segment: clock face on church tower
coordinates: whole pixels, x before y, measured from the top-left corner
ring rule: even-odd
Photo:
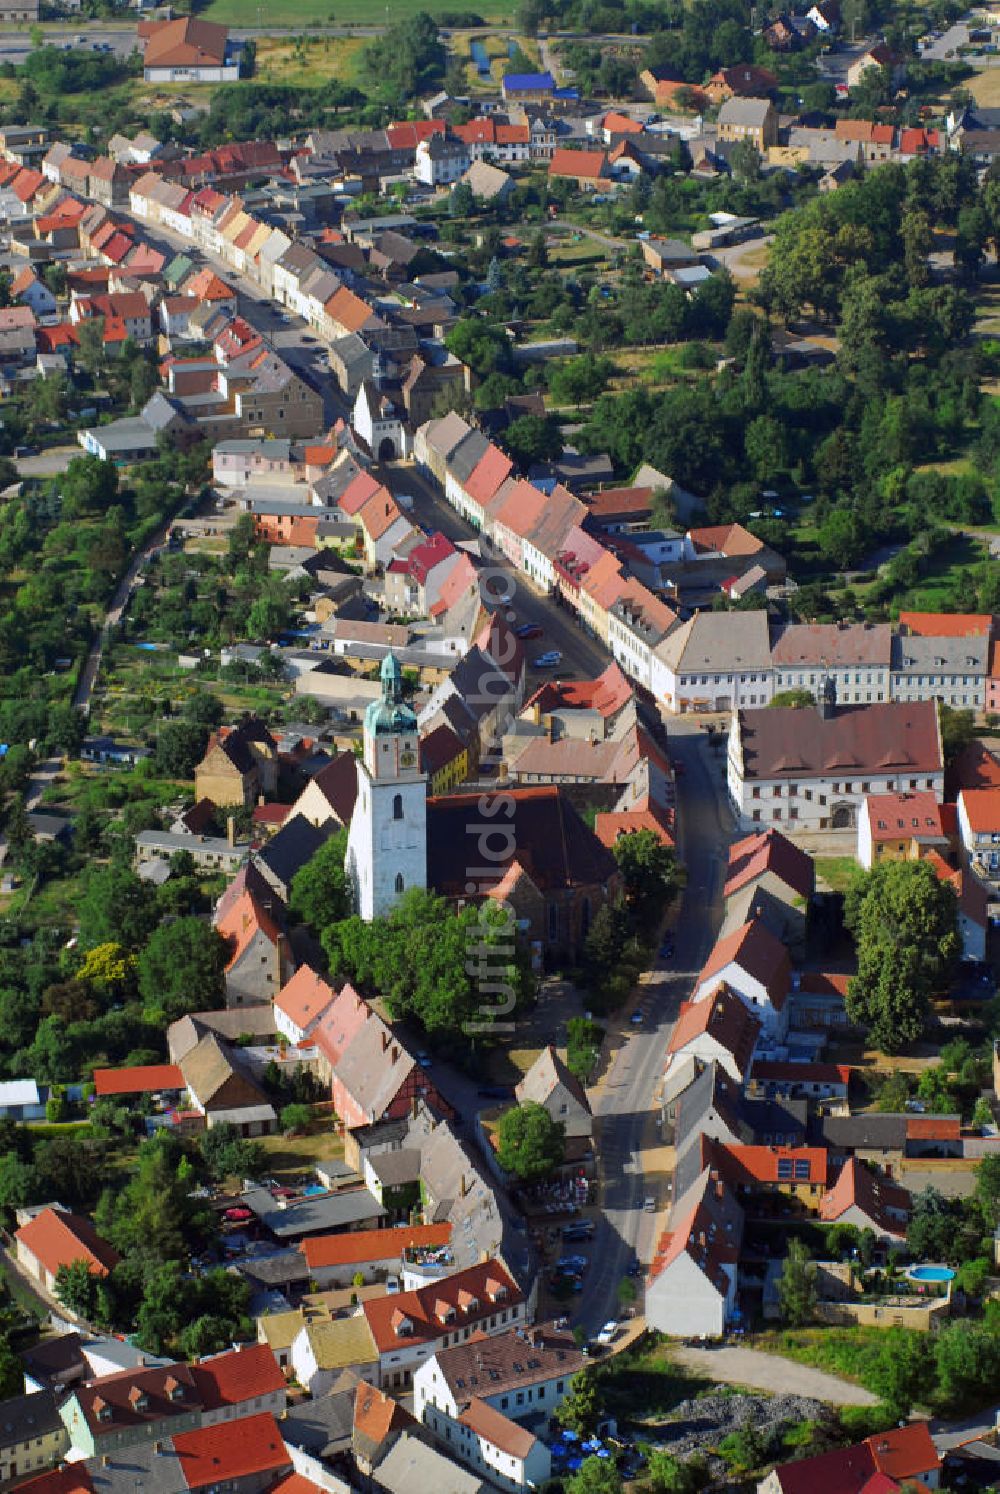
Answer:
[[[405,768],[413,767],[415,763],[415,755],[413,751],[405,748],[400,754],[400,765]]]

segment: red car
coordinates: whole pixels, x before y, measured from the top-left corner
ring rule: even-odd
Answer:
[[[226,1210],[223,1216],[226,1221],[236,1223],[249,1221],[254,1216],[250,1209],[243,1207],[235,1207]]]
[[[527,623],[518,627],[515,631],[515,636],[519,639],[524,640],[535,639],[543,636],[543,630],[540,625],[532,623]]]

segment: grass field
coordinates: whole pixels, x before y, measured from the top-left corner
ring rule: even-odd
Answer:
[[[393,0],[388,5],[365,4],[363,0],[269,0],[266,6],[255,0],[210,0],[208,6],[198,14],[211,21],[242,27],[268,26],[363,25],[380,25],[397,22],[424,10],[434,15],[453,7],[444,0]],[[476,12],[487,20],[509,21],[512,13],[492,2],[476,6]]]
[[[842,856],[838,857],[815,857],[815,863],[817,883],[821,883],[830,890],[836,892],[845,892],[854,874],[858,869],[858,862],[851,856]]]
[[[972,93],[977,104],[984,108],[1000,106],[1000,67],[989,67],[975,74],[962,85]]]
[[[330,81],[351,82],[358,76],[360,54],[366,44],[363,38],[329,38],[306,33],[301,39],[261,38],[257,43],[257,80],[267,84],[314,87]]]

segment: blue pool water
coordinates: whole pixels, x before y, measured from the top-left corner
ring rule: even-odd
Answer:
[[[910,1269],[907,1273],[911,1279],[924,1282],[946,1282],[952,1280],[956,1274],[954,1270],[945,1266],[919,1266]]]
[[[317,1184],[309,1184],[302,1189],[303,1196],[310,1197],[326,1194],[327,1190],[323,1187]]]

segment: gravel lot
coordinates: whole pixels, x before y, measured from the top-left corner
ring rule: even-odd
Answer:
[[[797,1395],[762,1396],[718,1393],[684,1401],[676,1409],[670,1421],[656,1428],[655,1443],[683,1460],[695,1454],[705,1457],[713,1476],[721,1474],[728,1467],[723,1460],[710,1454],[727,1436],[747,1426],[753,1426],[765,1442],[773,1435],[776,1441],[780,1432],[799,1422],[821,1422],[828,1414],[828,1408],[817,1400]]]

